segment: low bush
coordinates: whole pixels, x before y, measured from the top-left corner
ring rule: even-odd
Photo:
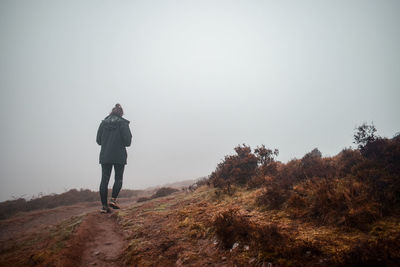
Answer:
[[[366,144],[361,153],[363,157],[363,161],[361,163],[354,167],[354,174],[359,180],[371,185],[373,192],[373,197],[383,204],[384,212],[386,214],[390,214],[394,212],[399,212],[400,208],[400,138],[388,139],[379,138],[374,141]]]
[[[223,188],[225,191],[230,192],[230,187],[234,185],[242,186],[246,185],[250,188],[254,188],[263,184],[263,176],[269,174],[274,175],[277,171],[277,165],[274,161],[274,157],[278,155],[279,151],[276,149],[274,150],[268,149],[263,145],[255,149],[253,153],[250,147],[243,144],[242,146],[238,146],[234,148],[236,155],[226,156],[222,162],[218,164],[217,168],[209,177],[209,182],[218,188]]]
[[[162,197],[167,196],[175,192],[179,191],[178,189],[167,187],[163,187],[159,189],[150,197],[151,199],[158,198]]]
[[[396,233],[389,236],[381,237],[365,240],[360,240],[359,244],[350,249],[339,254],[334,260],[335,260],[334,264],[344,266],[397,266],[400,261],[400,233]]]
[[[361,154],[359,150],[354,150],[350,148],[346,148],[341,151],[335,158],[336,162],[335,163],[336,175],[334,175],[338,178],[340,178],[344,177],[349,174],[354,173],[354,167],[361,163],[363,159]]]
[[[260,195],[257,196],[256,202],[259,206],[263,206],[268,208],[271,209],[280,209],[282,206],[288,199],[290,195],[290,192],[287,187],[284,186],[278,181],[274,178],[270,177],[266,177],[265,181],[265,186],[263,190]]]
[[[139,202],[144,202],[152,199],[148,197],[141,197],[137,199],[137,202],[141,203]]]
[[[333,163],[335,163],[329,158],[322,158],[321,152],[316,148],[305,155],[301,160],[301,175],[299,176],[300,180],[308,179],[313,177],[326,178],[331,178],[335,177],[336,171],[335,167]]]
[[[310,218],[322,224],[330,224],[361,228],[373,222],[381,216],[379,203],[370,198],[370,188],[365,184],[350,178],[346,179],[309,179],[296,186],[288,204],[289,207],[292,208],[292,213],[300,217],[305,217]]]
[[[203,177],[199,179],[198,179],[195,184],[198,186],[196,187],[199,187],[205,185],[210,185],[208,177]]]
[[[256,172],[258,165],[258,160],[256,156],[251,152],[251,148],[243,143],[243,146],[238,145],[235,149],[236,155],[226,156],[223,162],[219,163],[216,169],[210,176],[210,182],[216,187],[222,188],[227,187],[233,184],[244,185],[247,183]]]
[[[285,164],[281,164],[278,168],[277,173],[274,177],[277,182],[278,182],[278,180],[280,185],[286,188],[290,188],[293,185],[299,182],[303,179],[304,176],[302,170],[301,160],[295,159],[293,159],[291,160]]]
[[[142,202],[149,201],[149,200],[162,197],[167,196],[175,192],[178,192],[179,190],[174,188],[166,187],[160,187],[155,193],[149,197],[142,197],[138,198],[137,202]]]
[[[367,229],[370,224],[383,216],[400,213],[400,138],[387,139],[362,133],[358,135],[361,141],[357,150],[345,149],[335,157],[329,158],[322,158],[320,152],[316,149],[307,154],[300,160],[293,160],[279,166],[276,174],[263,183],[264,189],[256,200],[258,205],[272,209],[289,208],[291,213],[296,217],[312,219],[322,224],[330,224]],[[373,128],[367,131],[374,133]]]
[[[72,189],[68,191],[61,194],[56,194],[43,196],[26,201],[26,200],[21,198],[16,200],[7,201],[0,203],[0,218],[7,218],[16,213],[16,212],[37,210],[39,209],[54,208],[59,206],[72,205],[81,202],[90,202],[99,200],[99,193],[89,190],[79,189],[81,190]]]
[[[274,157],[278,155],[278,150],[267,149],[263,146],[256,148],[253,154],[250,147],[243,145],[235,148],[237,155],[227,156],[210,176],[210,183],[221,190],[215,192],[219,194],[225,193],[232,194],[234,186],[247,186],[247,188],[264,188],[255,200],[258,205],[270,209],[280,209],[288,207],[293,215],[315,220],[319,223],[339,225],[363,229],[380,217],[393,214],[400,214],[400,139],[398,135],[391,139],[383,138],[376,135],[376,128],[372,125],[364,124],[357,128],[354,137],[357,149],[348,148],[343,150],[336,156],[323,158],[321,152],[316,148],[300,159],[294,159],[284,164],[275,161]]]
[[[231,208],[217,214],[213,221],[212,225],[215,229],[215,233],[223,248],[228,249],[232,247],[235,242],[240,241],[245,241],[249,240],[251,232],[251,227],[249,222],[247,218],[239,214],[239,208]]]
[[[0,219],[5,219],[9,217],[19,211],[27,211],[28,209],[27,202],[24,198],[20,198],[15,200],[10,200],[3,202],[0,203]]]
[[[282,232],[282,230],[278,225],[273,223],[269,224],[258,224],[252,221],[245,215],[240,213],[239,208],[229,208],[216,215],[212,223],[213,228],[222,248],[225,249],[231,249],[234,243],[247,244],[250,248],[250,253],[257,257],[260,262],[267,261],[278,261],[283,265],[291,264],[302,265],[313,259],[305,257],[306,252],[312,253],[313,255],[317,255],[321,253],[317,246],[307,241],[296,239]]]
[[[278,226],[274,224],[269,224],[262,226],[256,224],[252,222],[244,215],[240,213],[238,208],[229,208],[221,212],[216,215],[212,225],[215,231],[215,233],[223,248],[228,249],[232,247],[235,242],[240,242],[249,244],[254,248],[270,250],[276,248],[277,243],[281,243],[289,237],[282,234]]]
[[[266,182],[266,177],[262,175],[256,175],[250,179],[247,184],[247,187],[250,189],[259,188],[265,185],[267,181]]]

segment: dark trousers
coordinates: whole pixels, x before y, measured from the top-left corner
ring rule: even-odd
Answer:
[[[108,184],[110,179],[112,168],[114,165],[115,179],[112,191],[112,198],[117,198],[120,191],[122,187],[122,182],[124,169],[125,165],[123,164],[101,164],[102,168],[102,176],[100,186],[100,195],[101,201],[103,206],[108,206],[107,202],[108,188]]]

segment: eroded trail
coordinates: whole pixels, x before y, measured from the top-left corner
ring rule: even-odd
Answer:
[[[47,228],[58,224],[74,216],[79,216],[99,209],[98,207],[98,203],[79,203],[79,204],[68,206],[63,206],[51,209],[47,209],[28,212],[22,212],[8,219],[0,221],[0,242],[6,242],[11,239],[17,239],[32,233],[37,233]]]
[[[126,243],[118,225],[116,214],[100,214],[99,212],[95,212],[87,215],[87,216],[80,226],[73,239],[72,239],[69,247],[71,254],[79,254],[79,266],[123,266],[120,260],[120,257],[126,247]]]
[[[74,205],[66,206],[60,206],[55,208],[31,211],[27,212],[21,212],[7,219],[0,220],[0,242],[7,242],[11,239],[15,240],[33,233],[37,233],[61,223],[64,221],[69,219],[74,216],[81,216],[92,212],[96,212],[100,209],[101,205],[99,202],[85,202],[83,203],[78,203]],[[128,207],[136,202],[136,198],[128,198],[126,199],[121,199],[120,202],[122,208]]]

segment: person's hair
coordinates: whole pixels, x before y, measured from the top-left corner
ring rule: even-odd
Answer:
[[[110,113],[110,115],[114,115],[123,116],[124,112],[123,114],[123,110],[120,104],[117,103]]]

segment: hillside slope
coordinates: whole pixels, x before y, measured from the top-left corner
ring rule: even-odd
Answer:
[[[97,211],[70,217],[62,222],[2,243],[0,253],[0,266],[171,266],[269,266],[304,265],[308,266],[345,265],[352,265],[367,259],[357,258],[364,255],[365,244],[376,243],[381,240],[385,240],[385,245],[399,246],[396,237],[400,237],[400,219],[395,217],[387,217],[374,223],[369,231],[354,230],[330,226],[318,226],[310,222],[294,218],[282,210],[262,210],[255,203],[256,195],[260,194],[260,189],[246,190],[238,187],[232,195],[221,195],[213,188],[203,186],[192,192],[178,192],[171,195],[141,203],[129,203],[120,210],[106,215],[98,213]],[[376,249],[370,252],[370,262],[377,263],[385,259],[384,250]],[[389,261],[386,265],[395,265]]]
[[[215,189],[204,186],[191,193],[181,193],[133,206],[118,213],[119,222],[124,232],[128,245],[122,257],[125,264],[132,266],[245,266],[265,266],[269,264],[281,266],[293,265],[320,266],[333,265],[353,265],[361,262],[374,264],[387,259],[387,255],[379,255],[388,251],[378,247],[362,247],[382,240],[385,247],[390,244],[395,252],[399,248],[400,226],[400,218],[388,217],[373,224],[369,231],[363,231],[330,226],[319,226],[301,219],[294,218],[282,210],[261,210],[255,203],[256,196],[260,193],[260,189],[248,190],[238,187],[232,196],[218,194]],[[370,249],[368,258],[358,258],[366,255],[363,249]],[[395,265],[396,259],[384,262],[388,265]]]

